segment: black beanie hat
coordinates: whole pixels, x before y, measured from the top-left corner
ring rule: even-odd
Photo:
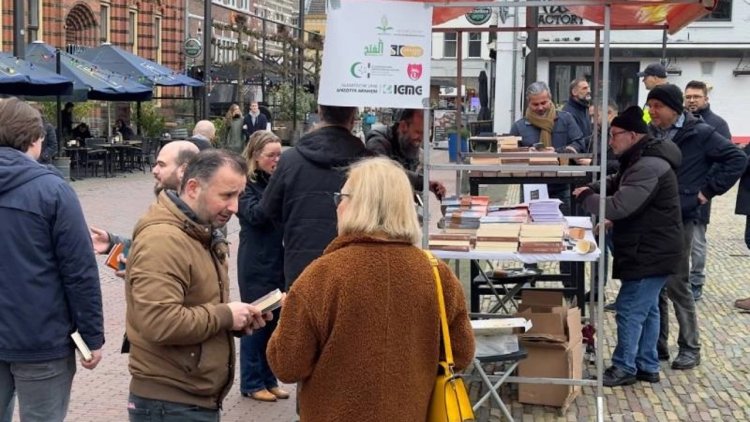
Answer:
[[[679,114],[683,112],[684,108],[683,101],[684,103],[682,92],[676,85],[670,84],[665,84],[654,87],[649,93],[646,100],[654,99],[658,100],[668,107],[675,111]]]
[[[631,106],[615,117],[611,122],[611,126],[641,134],[647,133],[648,129],[646,124],[643,119],[643,112],[641,108],[637,106]]]

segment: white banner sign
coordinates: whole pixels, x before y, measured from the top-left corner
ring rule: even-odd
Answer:
[[[421,3],[404,1],[340,0],[337,7],[331,6],[328,12],[318,103],[325,105],[412,108],[429,108],[432,7]]]

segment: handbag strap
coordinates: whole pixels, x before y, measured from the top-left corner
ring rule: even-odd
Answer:
[[[452,368],[454,364],[450,339],[444,298],[441,280],[438,269],[438,261],[429,251],[423,250],[431,265],[436,286],[439,307],[442,336],[442,340],[445,351],[445,358],[449,368]]]

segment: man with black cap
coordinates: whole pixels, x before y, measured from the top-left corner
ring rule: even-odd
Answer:
[[[647,102],[652,121],[649,126],[649,132],[652,136],[674,142],[681,150],[683,157],[682,164],[677,170],[683,226],[683,254],[677,265],[676,274],[668,279],[666,286],[660,297],[661,332],[658,345],[659,359],[669,360],[668,343],[668,298],[672,300],[679,327],[678,343],[680,352],[672,363],[672,369],[690,369],[700,364],[700,343],[695,304],[688,278],[689,272],[689,259],[694,224],[699,206],[715,196],[723,194],[730,189],[743,173],[747,162],[746,155],[712,127],[683,109],[683,94],[676,85],[666,84],[653,88],[648,95]]]
[[[637,76],[643,78],[642,81],[646,89],[650,91],[657,86],[668,84],[666,68],[662,63],[651,63],[642,71],[637,73]]]
[[[622,283],[616,302],[617,344],[612,357],[612,365],[604,373],[602,382],[606,387],[634,384],[638,380],[654,383],[659,381],[659,360],[656,346],[659,334],[659,294],[669,277],[675,270],[673,262],[680,259],[682,252],[682,228],[676,171],[681,161],[681,152],[674,143],[650,137],[639,106],[632,106],[612,120],[609,144],[621,163],[617,173],[607,177],[604,224],[611,226],[614,245],[613,277],[621,279]],[[573,193],[584,209],[594,214],[599,212],[599,182],[575,189]]]
[[[403,166],[415,191],[423,191],[423,176],[418,170],[420,163],[420,153],[423,140],[423,111],[415,109],[401,109],[395,111],[392,126],[378,125],[374,126],[368,133],[366,139],[366,146],[368,150],[376,154],[389,157]],[[439,181],[429,181],[430,190],[440,199],[446,193],[446,187]]]
[[[647,91],[651,90],[657,86],[668,84],[666,69],[661,63],[650,63],[643,71],[636,73],[636,76],[643,78],[642,81]],[[646,104],[643,108],[643,115],[644,121],[648,124],[651,120],[650,114],[648,112],[648,107]]]

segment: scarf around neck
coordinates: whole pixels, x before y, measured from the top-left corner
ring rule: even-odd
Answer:
[[[544,116],[540,116],[535,113],[529,108],[526,109],[525,117],[532,125],[540,129],[540,135],[539,142],[543,144],[546,147],[552,147],[552,132],[556,117],[556,109],[552,105],[548,111]]]

